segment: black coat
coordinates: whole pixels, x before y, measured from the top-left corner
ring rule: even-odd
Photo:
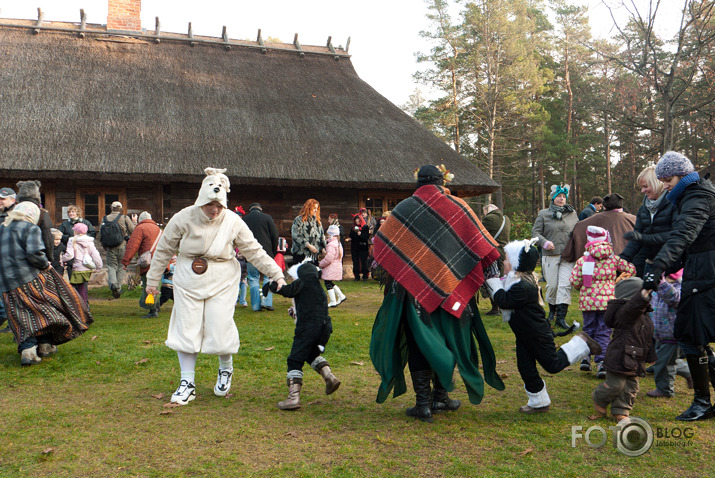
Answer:
[[[715,188],[710,181],[702,178],[687,186],[679,197],[675,210],[671,235],[654,260],[654,266],[667,270],[682,260],[684,264],[681,298],[674,327],[674,334],[677,339],[696,345],[705,345],[715,340]]]
[[[549,323],[546,319],[544,310],[539,303],[539,290],[534,285],[522,280],[512,285],[508,290],[501,289],[495,293],[493,299],[495,304],[502,309],[512,310],[509,324],[516,336],[523,340],[534,340],[540,342],[553,343],[553,334]]]
[[[258,242],[259,242],[267,254],[274,259],[278,246],[278,232],[275,224],[271,216],[262,212],[261,210],[255,208],[243,217],[243,220],[249,228]]]
[[[645,362],[654,362],[656,358],[653,346],[653,337],[654,327],[648,313],[651,309],[650,302],[644,299],[639,290],[629,299],[612,299],[608,303],[604,319],[605,325],[613,329],[611,340],[606,351],[603,364],[608,371],[629,376],[645,376]]]
[[[74,232],[73,228],[74,224],[80,222],[86,225],[88,229],[87,235],[93,238],[96,238],[97,231],[91,223],[87,220],[83,218],[78,218],[74,221],[69,219],[64,221],[60,224],[59,229],[63,233],[62,240],[62,244],[66,245],[69,238],[74,236]]]
[[[630,240],[623,252],[618,256],[634,264],[636,268],[636,275],[642,278],[646,259],[654,259],[660,250],[663,244],[668,240],[672,228],[674,208],[671,203],[667,198],[663,198],[652,220],[649,210],[645,206],[645,197],[643,204],[638,210],[634,230],[642,234],[642,238],[640,241]],[[678,263],[675,270],[670,270],[670,272],[674,272],[680,268]]]
[[[351,253],[355,253],[361,250],[369,250],[369,245],[368,241],[370,236],[369,231],[369,225],[364,225],[358,232],[354,228],[358,226],[353,225],[350,230],[349,236],[351,245]]]
[[[297,279],[277,290],[274,282],[267,284],[273,292],[288,298],[294,298],[296,305],[296,312],[299,322],[303,321],[324,320],[328,318],[327,295],[320,282],[319,269],[313,264],[308,262],[299,266]]]

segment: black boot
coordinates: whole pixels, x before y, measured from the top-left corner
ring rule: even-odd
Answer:
[[[714,389],[715,389],[715,354],[709,346],[705,346],[708,356],[708,361],[709,379]],[[715,415],[715,407],[713,407],[713,412]]]
[[[560,328],[565,330],[569,328],[565,320],[568,310],[569,304],[558,304],[555,306],[556,310],[556,314],[555,312],[556,318],[555,325]]]
[[[449,398],[447,390],[442,386],[437,376],[433,375],[433,386],[431,408],[432,413],[437,413],[447,411],[455,411],[461,406],[461,402],[458,400]]]
[[[491,298],[490,300],[492,307],[493,308],[484,315],[501,315],[501,312],[499,308],[496,304]]]
[[[554,320],[557,308],[557,306],[549,303],[549,313],[547,317],[547,321],[551,324]]]
[[[686,357],[694,385],[694,397],[691,406],[684,412],[675,419],[682,421],[691,421],[707,419],[713,417],[713,410],[710,402],[709,363],[708,356],[688,355]]]
[[[426,422],[432,422],[432,415],[430,407],[431,397],[431,382],[432,370],[424,370],[411,373],[413,386],[416,396],[416,406],[407,408],[406,413],[409,416],[414,417]]]

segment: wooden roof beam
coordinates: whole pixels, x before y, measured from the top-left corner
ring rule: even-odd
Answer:
[[[301,58],[305,56],[305,53],[302,48],[298,40],[298,33],[295,33],[294,40],[293,45],[294,43],[294,45],[298,51]]]
[[[35,26],[37,28],[33,29],[33,34],[39,34],[41,30],[39,29],[42,25],[44,18],[44,12],[40,9],[42,8],[38,8],[38,19]]]
[[[81,18],[80,27],[80,33],[77,35],[81,38],[85,38],[86,23],[87,17],[86,13],[85,13],[84,9],[80,9],[80,20]]]
[[[332,44],[332,36],[329,36],[327,41],[327,45],[326,45],[331,52],[335,54],[334,58],[336,61],[339,60],[339,57],[335,49]]]
[[[193,35],[192,24],[190,21],[188,24],[188,31],[187,36],[189,40],[193,40],[194,36]],[[192,47],[196,45],[196,42],[194,41],[190,41],[190,46]]]
[[[229,44],[229,40],[227,32],[227,28],[224,24],[222,31],[222,33],[221,37],[223,41],[225,43],[225,47],[226,51],[231,49],[231,45]]]
[[[158,16],[156,16],[155,19],[155,34],[156,38],[155,41],[156,43],[160,43],[160,38],[161,32],[160,25],[160,21]]]
[[[261,50],[261,51],[263,54],[267,53],[267,48],[266,50],[265,45],[262,38],[261,29],[258,29],[257,40],[258,45],[262,47]]]

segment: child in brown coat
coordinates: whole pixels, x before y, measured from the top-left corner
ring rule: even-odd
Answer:
[[[650,292],[642,290],[642,279],[635,277],[620,281],[615,288],[615,299],[609,300],[604,320],[606,325],[614,330],[604,358],[604,365],[606,369],[606,379],[593,391],[594,408],[599,415],[605,416],[610,403],[612,416],[618,421],[628,417],[635,401],[639,388],[639,377],[645,376],[645,362],[652,362],[656,359],[652,344],[654,326],[648,314],[650,310]]]

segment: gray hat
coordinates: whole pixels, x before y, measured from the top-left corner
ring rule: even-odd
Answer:
[[[10,197],[15,198],[16,194],[14,190],[8,187],[4,187],[0,189],[0,198],[4,199]]]
[[[669,178],[675,176],[685,176],[695,171],[691,161],[687,157],[680,153],[672,151],[668,151],[659,160],[655,168],[656,175],[658,179]]]
[[[615,287],[615,297],[618,299],[629,299],[637,292],[642,289],[643,282],[641,278],[635,277],[632,277],[625,279],[618,282]]]
[[[261,204],[256,202],[255,202],[251,204],[250,203],[249,210],[256,208],[260,210],[262,210]]]

